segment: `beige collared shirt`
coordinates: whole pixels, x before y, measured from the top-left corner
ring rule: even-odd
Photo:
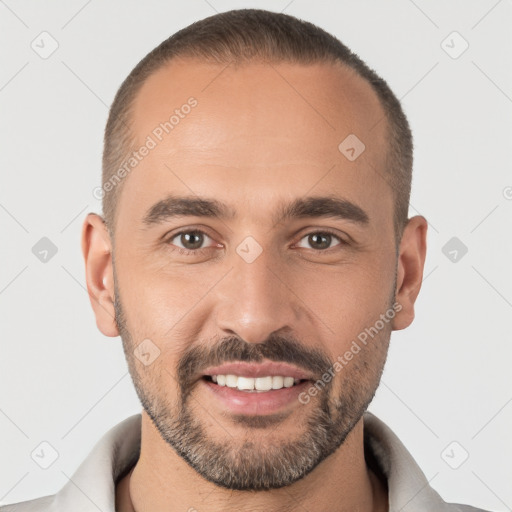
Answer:
[[[0,512],[115,512],[115,484],[120,475],[125,474],[137,461],[140,449],[141,421],[141,414],[136,414],[126,419],[108,431],[97,443],[91,452],[74,473],[69,482],[56,494],[43,497],[32,500],[0,507]],[[486,512],[480,509],[465,505],[446,503],[429,484],[425,476],[409,452],[387,425],[370,412],[365,412],[364,419],[365,454],[375,459],[387,481],[389,497],[389,512]]]

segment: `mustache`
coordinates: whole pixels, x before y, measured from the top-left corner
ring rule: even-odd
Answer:
[[[211,366],[217,366],[225,363],[239,361],[257,363],[267,360],[292,364],[314,375],[319,379],[332,365],[330,359],[319,349],[306,347],[300,342],[293,338],[276,334],[269,337],[264,343],[249,343],[236,336],[229,336],[221,339],[217,344],[212,347],[198,346],[192,347],[181,357],[177,370],[177,378],[182,390],[189,390],[191,385],[203,374],[205,369]]]

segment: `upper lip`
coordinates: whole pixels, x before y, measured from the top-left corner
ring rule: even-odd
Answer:
[[[237,362],[230,362],[219,366],[207,368],[203,374],[208,376],[217,375],[226,375],[230,374],[238,376],[253,377],[251,378],[270,376],[289,376],[298,379],[312,380],[314,378],[305,371],[295,366],[285,363],[268,362],[258,363],[251,363],[239,361]]]

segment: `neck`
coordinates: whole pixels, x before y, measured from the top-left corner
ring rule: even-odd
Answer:
[[[265,510],[269,512],[286,512],[300,508],[322,512],[357,510],[361,512],[388,512],[386,485],[370,470],[365,461],[363,437],[363,418],[358,422],[341,447],[316,467],[310,474],[289,486],[264,492],[234,491],[219,487],[200,476],[163,440],[147,414],[142,412],[141,448],[140,457],[133,469],[116,486],[116,511],[121,512],[139,512],[145,510],[165,510],[169,512],[188,510],[221,511],[225,512],[234,511]]]

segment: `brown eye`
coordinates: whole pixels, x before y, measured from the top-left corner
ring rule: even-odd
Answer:
[[[206,239],[210,239],[207,235],[199,231],[190,231],[186,232],[182,232],[175,235],[168,241],[183,249],[190,250],[196,250],[202,248],[203,245]]]
[[[301,243],[305,239],[307,246],[299,244],[300,247],[311,248],[317,250],[325,250],[331,248],[333,240],[336,240],[338,245],[342,243],[341,239],[337,236],[333,234],[326,232],[314,232],[307,235],[301,239]]]

